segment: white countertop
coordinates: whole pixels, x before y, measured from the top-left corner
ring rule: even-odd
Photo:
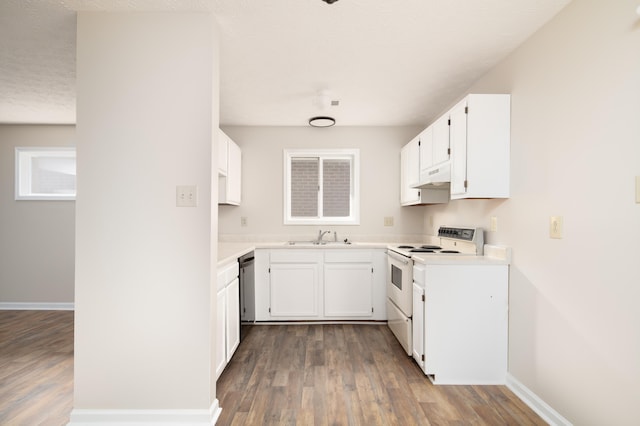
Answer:
[[[397,245],[397,243],[379,242],[355,242],[350,244],[338,243],[330,243],[322,245],[306,244],[291,245],[289,242],[218,242],[218,265],[222,266],[231,261],[235,261],[240,257],[258,248],[273,249],[353,249],[364,248],[369,249],[376,248],[385,249],[390,246]],[[416,263],[425,264],[510,264],[511,256],[510,249],[505,247],[489,245],[485,245],[485,256],[435,255],[423,255],[417,254],[412,257]]]
[[[288,242],[218,242],[218,265],[221,266],[231,261],[237,260],[237,258],[258,248],[271,249],[350,249],[365,248],[370,249],[375,248],[386,249],[390,243],[362,242],[348,244],[342,243],[334,243],[330,242],[321,245],[309,244],[291,244]]]
[[[247,242],[218,242],[218,254],[217,252],[218,265],[219,267],[224,265],[232,261],[237,261],[238,258],[254,250],[256,245],[255,243]]]

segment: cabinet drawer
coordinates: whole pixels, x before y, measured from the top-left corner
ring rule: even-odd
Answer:
[[[325,251],[325,255],[324,260],[328,263],[368,263],[372,262],[372,256],[373,250],[341,249],[329,249]]]
[[[270,251],[270,259],[271,263],[316,263],[322,261],[322,254],[319,250],[311,249],[275,249]]]

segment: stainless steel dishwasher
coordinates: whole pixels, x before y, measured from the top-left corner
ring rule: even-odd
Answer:
[[[244,255],[238,259],[240,272],[239,276],[240,284],[240,321],[241,325],[240,330],[240,341],[242,341],[246,335],[248,329],[248,325],[255,322],[255,307],[254,262],[254,253],[253,251]]]

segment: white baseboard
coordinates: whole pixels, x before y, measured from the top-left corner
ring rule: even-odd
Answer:
[[[215,425],[221,413],[222,409],[219,405],[219,403],[218,399],[215,399],[214,403],[211,405],[210,410],[211,419],[212,425]]]
[[[0,310],[74,310],[74,303],[34,303],[12,302],[0,302]]]
[[[70,421],[66,426],[105,426],[109,425],[132,426],[154,426],[160,424],[170,426],[170,425],[181,426],[210,426],[215,425],[219,417],[221,410],[217,398],[209,409],[188,409],[166,410],[158,409],[154,410],[92,409],[73,409],[70,415]]]
[[[552,426],[572,426],[572,423],[566,419],[529,389],[510,374],[507,374],[506,382],[506,386],[543,419]]]

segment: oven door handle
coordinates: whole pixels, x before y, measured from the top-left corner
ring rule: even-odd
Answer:
[[[390,251],[387,251],[387,255],[393,259],[394,260],[396,260],[405,264],[409,264],[409,260],[404,256],[397,254],[394,253]]]

